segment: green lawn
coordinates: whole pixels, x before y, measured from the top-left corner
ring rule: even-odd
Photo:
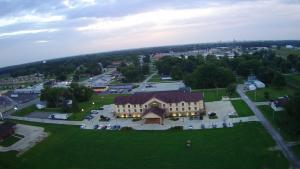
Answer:
[[[285,75],[285,77],[287,85],[291,87],[296,89],[300,89],[300,75],[298,74],[288,74],[290,75]]]
[[[248,106],[243,100],[232,100],[231,102],[239,116],[241,117],[250,116],[254,115],[254,114],[250,108]]]
[[[274,50],[277,56],[279,56],[285,58],[289,55],[292,54],[299,56],[300,56],[300,50],[298,49],[294,49],[280,48],[282,49],[277,50],[279,49]]]
[[[298,146],[293,146],[292,149],[294,152],[298,157],[299,159],[300,157],[300,145],[296,145]]]
[[[16,137],[12,135],[12,136],[7,137],[7,138],[0,142],[0,146],[7,147],[14,144],[15,143],[21,139],[17,137]]]
[[[293,89],[289,87],[278,88],[270,87],[266,87],[266,88],[255,90],[257,91],[248,91],[246,94],[251,100],[257,102],[268,101],[264,96],[264,92],[269,92],[270,98],[271,99],[276,99],[277,97],[281,97],[287,95],[292,95],[294,93],[294,89]]]
[[[280,151],[269,151],[268,148],[275,146],[275,143],[260,123],[253,122],[240,124],[232,128],[202,130],[188,131],[124,131],[116,132],[108,131],[80,130],[79,127],[58,125],[45,125],[47,131],[52,133],[48,138],[20,157],[15,157],[15,152],[4,153],[0,153],[0,168],[11,169],[86,169],[162,169],[197,169],[201,168],[210,169],[256,169],[260,168],[277,169],[288,169],[288,162]],[[187,140],[191,140],[191,147],[186,147]]]
[[[94,109],[98,109],[104,105],[111,104],[113,104],[115,97],[119,95],[115,94],[107,95],[98,95],[96,94],[92,96],[92,97],[89,101],[85,102],[78,103],[79,105],[79,109],[78,111],[73,113],[69,120],[83,120],[86,115],[90,113],[90,111]],[[40,110],[37,109],[35,105],[32,105],[25,108],[14,113],[14,115],[21,116],[25,116],[35,111],[44,112],[62,112],[63,114],[63,110],[60,108],[47,108]],[[82,110],[83,108],[83,112]]]
[[[90,100],[90,101],[79,103],[80,110],[78,112],[74,112],[72,116],[71,115],[70,120],[83,120],[86,115],[90,113],[90,111],[94,109],[98,109],[104,105],[113,104],[115,97],[119,95],[118,94],[102,95],[98,95],[94,94]],[[83,108],[83,112],[82,110]]]
[[[153,76],[152,77],[149,81],[150,82],[161,82],[162,81],[160,77],[160,75],[156,74]]]
[[[258,107],[262,112],[264,115],[274,127],[275,128],[278,130],[285,139],[285,140],[289,141],[300,140],[299,136],[296,135],[288,131],[288,129],[280,123],[279,123],[278,119],[280,118],[284,118],[286,115],[284,111],[276,112],[273,113],[273,109],[269,106],[265,105],[263,106],[258,106]]]
[[[29,106],[15,112],[14,111],[14,115],[19,116],[25,116],[33,112],[59,112],[63,113],[63,110],[60,108],[51,108],[37,109],[35,105],[31,105]]]
[[[227,96],[226,89],[224,88],[220,88],[216,89],[197,89],[192,91],[195,92],[200,91],[204,93],[204,101],[207,102],[216,101],[220,101],[222,98],[222,96]],[[237,97],[241,97],[235,92],[231,97],[233,98]]]

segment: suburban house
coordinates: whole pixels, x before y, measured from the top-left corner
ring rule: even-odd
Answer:
[[[137,118],[142,118],[146,124],[156,123],[163,124],[164,118],[169,117],[194,116],[198,116],[202,113],[205,113],[205,109],[202,92],[197,92],[193,93],[181,91],[165,91],[161,92],[146,92],[136,93],[132,95],[128,96],[120,96],[116,97],[115,102],[115,115],[124,118],[130,117]]]
[[[6,123],[0,124],[0,141],[3,140],[8,137],[14,134],[15,132],[15,125],[17,124],[9,122],[4,122]]]
[[[289,99],[288,96],[283,96],[285,97],[278,97],[275,101],[274,99],[271,103],[271,108],[275,111],[282,111],[284,110],[284,106],[288,103]]]

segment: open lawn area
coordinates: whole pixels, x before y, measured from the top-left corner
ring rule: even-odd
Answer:
[[[98,109],[104,105],[113,104],[115,97],[119,95],[118,94],[102,95],[98,95],[96,94],[92,96],[92,97],[89,101],[85,102],[79,103],[79,107],[81,109],[77,112],[74,112],[72,116],[71,115],[70,120],[83,120],[86,115],[90,113],[90,111],[94,109]]]
[[[115,97],[119,95],[115,94],[105,95],[98,95],[96,94],[92,96],[92,97],[89,101],[85,102],[78,103],[79,109],[79,111],[73,113],[69,120],[83,120],[86,115],[90,113],[90,111],[94,109],[98,109],[104,105],[111,104],[113,104]],[[62,109],[60,108],[47,108],[40,110],[37,109],[35,105],[32,105],[25,108],[14,113],[14,115],[21,116],[25,116],[35,111],[44,112],[60,112],[64,113]]]
[[[58,125],[43,125],[51,134],[48,138],[20,157],[15,157],[15,152],[5,153],[0,153],[0,168],[11,169],[106,169],[192,169],[197,169],[201,168],[210,169],[257,169],[261,168],[276,169],[286,169],[289,167],[288,162],[284,157],[282,153],[278,151],[269,151],[268,148],[275,146],[275,143],[260,123],[253,122],[240,124],[232,128],[215,129],[188,131],[122,131],[118,132],[108,131],[80,130],[79,127]],[[187,140],[191,140],[191,146],[187,148],[186,144]]]
[[[254,114],[250,108],[248,106],[243,100],[232,100],[231,102],[239,116],[241,117],[250,116],[254,115]]]
[[[300,75],[298,74],[288,74],[290,75],[285,75],[285,77],[287,85],[293,88],[298,89],[300,90]]]
[[[192,91],[195,92],[200,91],[204,93],[204,98],[205,102],[220,101],[222,98],[222,96],[227,96],[228,94],[226,93],[226,89],[224,88],[220,88],[216,89],[197,89]],[[234,98],[236,97],[240,97],[235,91],[234,94],[230,97]]]
[[[19,116],[25,116],[31,113],[36,111],[41,112],[62,112],[63,114],[63,110],[60,108],[48,108],[40,109],[42,110],[37,109],[35,105],[30,105],[32,106],[29,106],[15,112],[14,115]]]
[[[153,76],[152,77],[149,81],[150,82],[161,82],[161,79],[159,75],[157,74],[156,74]]]
[[[300,56],[300,49],[292,49],[282,48],[280,49],[276,49],[274,50],[277,56],[285,58],[289,55],[292,54],[299,56]]]
[[[293,146],[292,149],[294,151],[295,155],[299,156],[297,157],[300,158],[300,145],[296,145],[298,146]]]
[[[266,87],[266,88],[255,90],[257,91],[248,91],[246,94],[251,100],[256,102],[269,101],[265,98],[265,94],[263,93],[267,92],[269,93],[270,99],[276,99],[277,97],[281,97],[287,95],[292,95],[294,93],[294,89],[293,89],[289,87],[278,88],[270,87]]]
[[[296,135],[288,131],[288,129],[280,123],[278,119],[286,117],[285,111],[281,111],[277,112],[273,111],[273,110],[270,106],[266,105],[262,106],[258,106],[258,108],[261,110],[264,115],[271,123],[281,134],[285,139],[285,140],[290,141],[300,140],[299,136]]]

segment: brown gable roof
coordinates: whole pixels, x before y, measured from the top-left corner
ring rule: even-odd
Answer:
[[[149,113],[153,113],[163,118],[165,113],[165,110],[157,107],[152,107],[148,109],[143,113],[143,117],[144,116]]]
[[[201,92],[190,93],[186,92],[178,91],[164,91],[162,92],[146,92],[136,93],[132,95],[128,96],[119,96],[115,98],[115,104],[119,105],[128,104],[143,104],[148,101],[152,98],[156,98],[164,102],[169,103],[178,103],[183,101],[186,102],[194,102],[198,101],[203,100],[203,93]]]

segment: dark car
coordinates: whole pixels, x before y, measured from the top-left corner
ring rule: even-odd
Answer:
[[[99,125],[95,125],[94,128],[94,129],[98,129]]]

